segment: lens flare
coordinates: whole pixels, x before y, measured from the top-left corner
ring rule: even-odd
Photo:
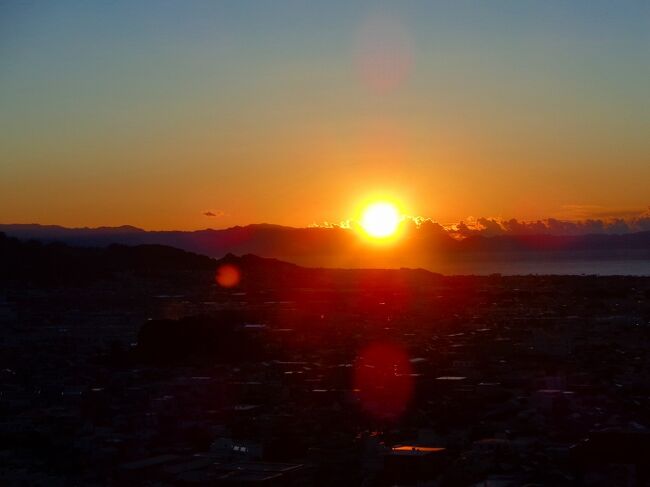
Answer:
[[[241,275],[239,269],[235,266],[231,264],[225,264],[218,267],[215,279],[218,285],[225,288],[229,288],[236,287],[239,283],[241,279]]]

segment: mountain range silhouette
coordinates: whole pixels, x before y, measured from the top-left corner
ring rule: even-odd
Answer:
[[[412,228],[405,232],[401,239],[390,245],[374,245],[350,229],[338,228],[298,228],[267,224],[256,224],[217,230],[211,229],[192,231],[149,231],[130,226],[87,228],[68,228],[57,226],[30,224],[2,224],[0,232],[24,240],[36,240],[46,243],[58,242],[81,247],[105,247],[112,244],[131,245],[164,245],[216,258],[220,258],[229,253],[238,255],[249,254],[280,259],[306,266],[347,268],[362,267],[421,267],[436,270],[435,261],[442,259],[452,260],[475,259],[481,260],[562,259],[610,260],[616,259],[650,261],[650,231],[622,234],[550,235],[502,235],[489,237],[476,235],[459,240],[433,228]]]

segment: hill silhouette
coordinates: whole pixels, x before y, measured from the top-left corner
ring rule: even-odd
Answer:
[[[625,259],[650,260],[650,231],[616,234],[555,235],[498,235],[494,236],[472,235],[462,239],[453,238],[434,224],[408,225],[402,238],[393,245],[371,245],[354,231],[342,228],[297,228],[263,224],[258,224],[218,230],[209,229],[194,231],[147,231],[133,227],[67,228],[56,226],[26,225],[0,225],[0,231],[21,239],[37,239],[44,242],[58,242],[79,246],[107,247],[113,244],[132,245],[163,245],[218,258],[230,253],[239,255],[251,254],[288,261],[311,267],[357,268],[368,267],[388,268],[415,267],[438,269],[437,262],[477,258],[484,261],[499,259],[513,260],[531,258],[544,260],[575,258],[591,260]]]
[[[58,242],[44,243],[35,240],[23,241],[0,233],[0,281],[14,281],[47,285],[80,283],[114,276],[120,273],[129,272],[142,277],[158,277],[168,274],[178,275],[190,271],[213,271],[215,267],[214,259],[167,246],[153,245],[128,246],[117,244],[112,244],[105,247],[80,247]]]
[[[310,268],[272,258],[265,258],[250,254],[239,256],[228,254],[219,260],[167,246],[157,245],[143,245],[131,246],[112,244],[106,247],[81,247],[58,243],[44,243],[37,241],[23,241],[0,233],[0,281],[15,281],[40,285],[76,284],[130,273],[140,277],[157,278],[171,276],[177,278],[196,272],[205,273],[213,276],[222,265],[234,266],[242,276],[236,287],[248,289],[348,288],[361,286],[368,289],[379,289],[407,285],[413,287],[438,281],[441,275],[421,269],[356,269]]]

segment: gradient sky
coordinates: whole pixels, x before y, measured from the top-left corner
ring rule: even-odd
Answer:
[[[621,215],[644,211],[650,203],[650,2],[553,1],[467,2],[378,2],[182,1],[110,1],[3,2],[0,6],[0,222],[92,226],[129,224],[152,229],[189,229],[266,222],[298,226],[350,218],[359,202],[371,195],[386,195],[402,202],[406,212],[448,223],[470,215],[526,219]]]

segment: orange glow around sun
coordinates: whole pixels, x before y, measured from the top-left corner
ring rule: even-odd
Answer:
[[[394,236],[398,229],[401,219],[400,212],[394,204],[387,202],[377,202],[367,206],[363,211],[361,215],[360,224],[367,235],[376,239],[385,239]]]

